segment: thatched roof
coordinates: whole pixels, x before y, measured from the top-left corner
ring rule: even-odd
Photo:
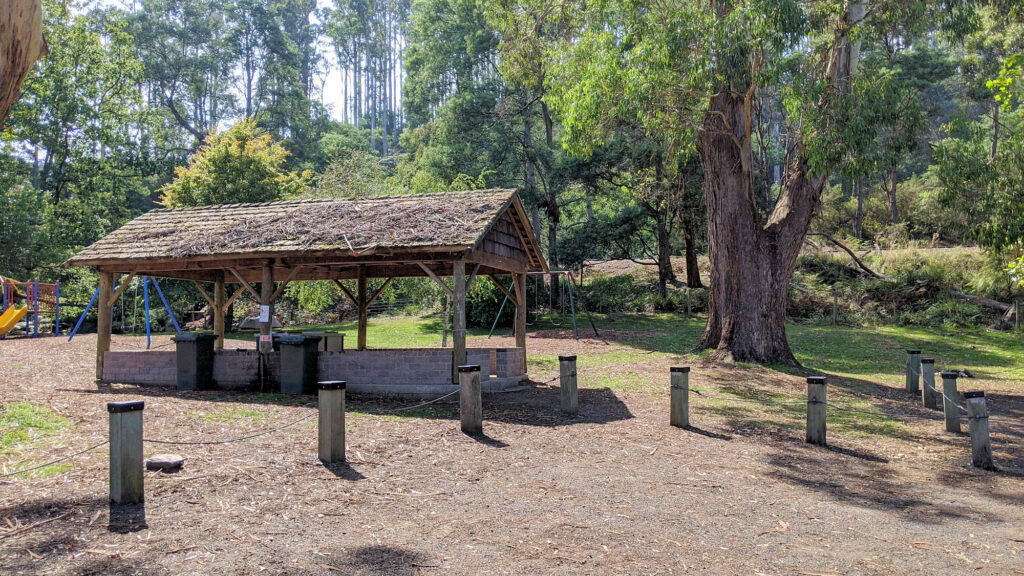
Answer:
[[[208,260],[212,257],[252,258],[341,253],[351,257],[400,253],[459,252],[477,248],[499,220],[514,224],[531,268],[544,268],[544,262],[516,192],[512,190],[493,189],[477,191],[356,199],[324,199],[153,210],[137,218],[78,253],[67,262],[73,265],[98,265],[133,262]]]

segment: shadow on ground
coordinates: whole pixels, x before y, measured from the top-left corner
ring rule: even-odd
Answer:
[[[403,576],[421,573],[422,568],[440,568],[440,562],[434,561],[423,553],[395,546],[374,545],[350,548],[329,558],[325,566],[352,575],[374,575]]]
[[[535,426],[563,426],[581,423],[609,423],[633,418],[633,414],[612,389],[579,389],[579,401],[582,408],[579,417],[571,418],[560,411],[560,392],[558,388],[534,386],[513,392],[486,394],[483,399],[484,420]],[[150,398],[172,398],[205,402],[272,404],[283,406],[302,406],[316,408],[316,396],[297,396],[224,391],[179,391],[173,388],[129,385],[104,385],[98,389],[77,389],[69,391],[85,394],[120,394]],[[424,406],[419,401],[399,401],[362,395],[348,395],[347,410],[351,413],[386,416],[396,418],[458,419],[458,399],[455,395],[444,401]]]

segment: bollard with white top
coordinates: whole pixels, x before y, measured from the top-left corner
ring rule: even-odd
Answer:
[[[462,365],[457,368],[459,377],[460,395],[460,411],[461,429],[464,433],[472,435],[482,435],[482,405],[481,370],[479,365]]]
[[[690,367],[670,367],[670,425],[684,428],[689,426],[688,402],[689,388],[689,375]]]
[[[941,375],[943,383],[943,406],[946,432],[960,433],[961,431],[959,408],[954,401],[957,395],[957,379],[960,374],[956,371],[943,371]]]
[[[963,393],[967,404],[967,413],[972,449],[972,463],[974,467],[990,470],[995,470],[992,453],[989,429],[989,423],[985,396],[983,391],[972,391]]]
[[[322,381],[317,384],[319,417],[318,426],[318,457],[326,463],[345,462],[345,405],[346,381]]]
[[[807,412],[806,442],[811,444],[826,445],[826,420],[827,386],[826,378],[822,376],[809,376],[807,380],[808,391]]]
[[[907,355],[906,378],[906,391],[913,393],[918,393],[921,368],[921,351],[917,349],[907,349]]]
[[[109,446],[110,450],[109,463],[109,498],[112,503],[121,505],[138,504],[144,502],[143,465],[143,401],[109,402],[107,408],[109,415]]]

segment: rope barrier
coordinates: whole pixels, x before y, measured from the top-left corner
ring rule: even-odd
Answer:
[[[411,406],[397,408],[395,409],[380,411],[379,414],[386,414],[406,411],[430,405],[438,402],[452,396],[458,394],[461,390],[457,390],[431,400]]]
[[[185,445],[217,445],[228,444],[250,439],[265,435],[282,430],[300,423],[317,415],[319,412],[313,412],[296,420],[275,428],[268,429],[249,435],[233,439],[216,441],[174,441],[150,439],[144,438],[142,441],[155,444],[184,446]]]
[[[101,442],[83,450],[56,460],[28,468],[9,473],[0,474],[0,478],[5,478],[29,472],[50,466],[79,456],[109,443],[109,440],[105,440]]]

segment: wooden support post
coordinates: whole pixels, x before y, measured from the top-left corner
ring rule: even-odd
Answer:
[[[915,394],[919,392],[919,385],[921,366],[921,351],[916,349],[908,349],[907,354],[906,379],[906,391]]]
[[[564,413],[574,417],[578,415],[579,410],[576,363],[578,358],[574,355],[568,355],[564,356],[559,356],[560,376],[560,387],[561,409]]]
[[[922,384],[921,389],[923,406],[933,410],[938,409],[938,399],[939,395],[935,387],[934,358],[921,358],[922,376]]]
[[[109,415],[109,495],[110,501],[116,504],[136,504],[144,502],[143,467],[143,401],[109,402],[107,408]]]
[[[453,263],[453,327],[452,331],[453,339],[453,366],[463,366],[466,362],[466,286],[465,261],[458,260]],[[452,383],[460,382],[458,373],[453,373]]]
[[[225,275],[222,270],[217,272],[214,283],[214,331],[217,337],[214,346],[216,350],[224,349],[224,345],[226,326],[225,327],[226,296]]]
[[[366,350],[368,319],[368,291],[365,265],[358,268],[357,285],[357,312],[358,316],[357,325],[357,350]]]
[[[272,351],[271,333],[273,328],[274,312],[272,297],[274,291],[273,270],[272,265],[268,264],[262,268],[262,280],[260,294],[260,301],[261,305],[260,316],[260,339],[259,348],[262,353],[268,353]],[[262,321],[265,316],[267,321]]]
[[[97,307],[97,344],[96,367],[96,380],[103,380],[104,354],[111,348],[111,327],[112,323],[111,310],[114,279],[114,273],[99,271],[99,291]]]
[[[827,445],[826,438],[826,421],[827,387],[826,378],[822,376],[812,376],[807,378],[808,391],[807,410],[807,419],[806,442],[823,446]]]
[[[459,377],[460,395],[460,411],[461,429],[464,433],[472,435],[482,435],[482,401],[481,374],[479,365],[462,365],[457,368]]]
[[[318,435],[318,452],[320,460],[328,463],[345,462],[345,403],[346,381],[325,381],[318,383],[318,402],[319,412]]]
[[[523,349],[524,364],[523,368],[524,374],[526,369],[526,327],[527,321],[526,282],[526,274],[513,274],[516,299],[515,322],[514,326],[515,346]]]
[[[670,423],[672,426],[684,428],[689,427],[688,401],[689,403],[689,367],[670,367]]]
[[[946,432],[960,433],[961,431],[959,408],[954,401],[957,396],[957,380],[959,373],[956,371],[943,371],[941,375],[943,383],[943,406]]]
[[[963,393],[967,404],[967,412],[972,449],[972,463],[974,467],[990,470],[995,470],[992,453],[990,437],[988,416],[984,391],[972,391]]]

